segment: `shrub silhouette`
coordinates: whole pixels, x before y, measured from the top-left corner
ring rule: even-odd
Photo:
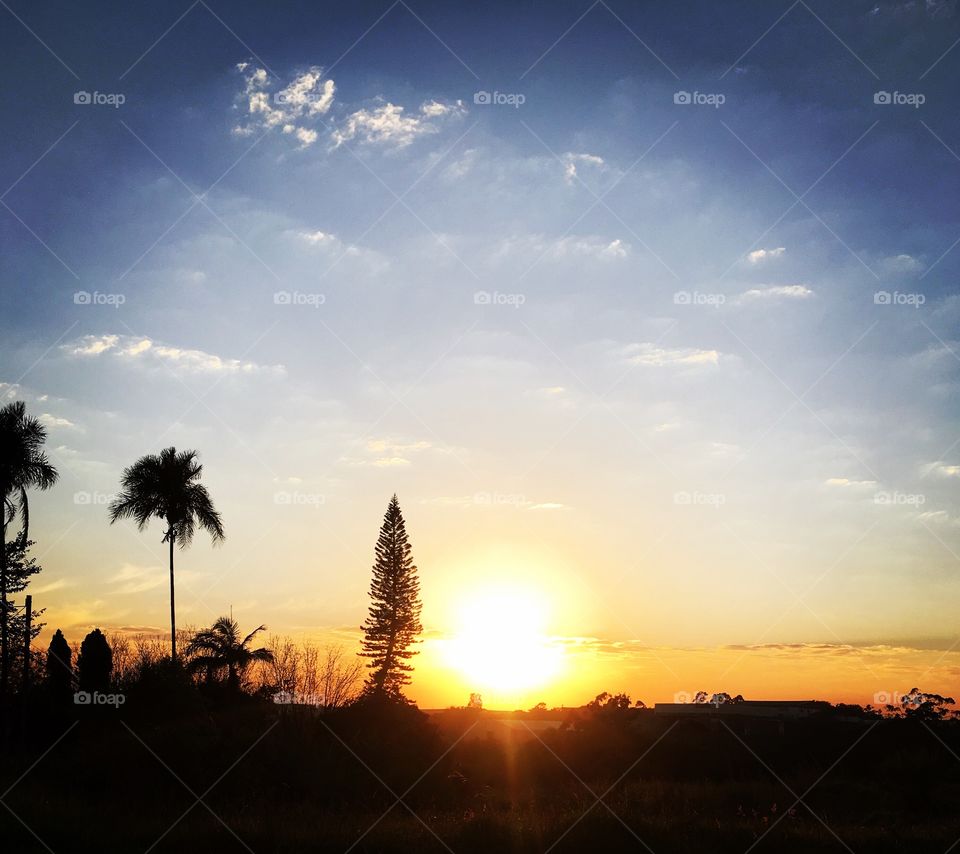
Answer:
[[[77,663],[79,690],[89,692],[109,692],[113,662],[112,651],[103,633],[99,629],[95,629],[87,635],[82,643]]]
[[[61,630],[57,629],[49,645],[46,658],[46,672],[47,684],[51,693],[53,701],[58,705],[70,702],[73,675],[71,650]]]

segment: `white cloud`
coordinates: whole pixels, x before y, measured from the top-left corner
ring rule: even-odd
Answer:
[[[831,477],[824,482],[826,486],[845,488],[875,487],[878,483],[873,480],[853,480],[843,477]]]
[[[143,363],[164,364],[173,369],[189,373],[239,374],[253,374],[264,373],[285,374],[285,368],[280,365],[269,366],[236,359],[226,359],[202,350],[181,348],[167,345],[145,337],[109,334],[99,336],[87,335],[71,343],[61,345],[60,349],[72,357],[91,358],[107,354],[116,359],[131,364]]]
[[[925,474],[933,473],[940,477],[944,477],[953,478],[960,477],[960,465],[950,465],[942,463],[938,461],[926,467]]]
[[[925,264],[918,259],[908,254],[899,254],[894,256],[890,256],[882,259],[879,265],[884,273],[897,275],[918,273],[925,269]]]
[[[563,155],[564,169],[564,179],[568,184],[572,184],[579,174],[577,169],[578,164],[590,166],[601,169],[605,166],[605,162],[602,157],[585,153],[580,153],[568,152]]]
[[[760,249],[753,251],[748,254],[747,259],[751,264],[758,264],[769,259],[781,257],[786,251],[785,247],[778,247],[770,249]]]
[[[314,66],[296,77],[284,88],[272,92],[270,76],[265,69],[253,67],[247,63],[239,63],[236,69],[244,75],[245,87],[240,96],[240,104],[245,113],[245,123],[238,124],[234,129],[234,133],[245,136],[279,126],[283,133],[293,136],[300,144],[301,149],[308,147],[318,140],[318,132],[307,125],[329,112],[333,103],[336,89],[334,81],[324,77],[321,68]]]
[[[44,413],[39,417],[39,421],[45,426],[49,428],[74,428],[77,426],[68,419],[56,416],[49,413]]]
[[[106,579],[108,584],[115,585],[113,593],[119,595],[125,595],[143,592],[154,589],[162,585],[165,579],[164,572],[161,567],[143,567],[130,564],[125,564],[117,573]]]
[[[421,136],[438,132],[439,127],[435,120],[460,117],[466,114],[466,109],[460,100],[450,105],[435,101],[425,102],[416,113],[407,114],[404,107],[389,102],[372,109],[362,109],[350,114],[342,125],[332,133],[334,149],[348,141],[356,139],[365,144],[380,144],[402,149]]]
[[[495,263],[519,255],[534,260],[565,261],[577,258],[593,258],[599,260],[619,260],[628,257],[631,251],[631,245],[618,238],[613,240],[592,236],[569,236],[555,239],[537,235],[526,235],[522,237],[503,239],[491,254],[491,260]]]
[[[434,448],[431,442],[422,440],[416,441],[405,441],[389,438],[367,440],[360,451],[364,456],[358,456],[341,458],[341,462],[351,465],[360,466],[370,465],[381,468],[392,467],[399,467],[412,465],[411,457],[428,450],[440,450]]]
[[[743,302],[764,299],[775,299],[779,298],[790,299],[804,299],[814,296],[814,291],[802,283],[793,285],[781,285],[750,289],[739,296],[738,301]]]
[[[622,350],[622,356],[632,364],[653,367],[685,366],[690,367],[714,367],[719,365],[721,355],[720,351],[695,348],[663,348],[651,343],[632,343]]]
[[[74,583],[65,579],[60,579],[38,586],[31,586],[30,590],[33,595],[50,593],[67,587],[72,585]]]

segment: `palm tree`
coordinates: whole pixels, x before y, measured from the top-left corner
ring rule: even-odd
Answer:
[[[189,545],[198,526],[209,533],[215,545],[225,537],[220,513],[215,509],[208,491],[199,481],[203,466],[197,461],[197,452],[192,450],[177,452],[174,446],[161,451],[159,455],[145,455],[123,471],[121,481],[122,489],[109,508],[111,524],[122,518],[133,518],[142,532],[153,517],[163,520],[167,526],[162,542],[169,543],[171,650],[173,662],[177,659],[176,640],[174,565],[174,545],[178,542],[182,550]]]
[[[9,671],[8,609],[7,602],[7,527],[19,514],[22,520],[24,540],[28,536],[29,522],[28,488],[34,487],[44,490],[53,486],[59,475],[42,450],[46,437],[46,428],[35,418],[27,415],[24,402],[15,400],[0,409],[0,495],[2,499],[2,538],[0,542],[0,699],[6,696]]]
[[[239,691],[242,674],[254,662],[273,662],[273,652],[266,648],[249,649],[250,645],[256,635],[267,629],[262,624],[241,640],[239,624],[230,617],[222,616],[209,628],[198,631],[187,646],[187,654],[193,656],[187,666],[190,673],[205,672],[207,682],[211,682],[216,674],[227,670],[227,685],[231,690]]]

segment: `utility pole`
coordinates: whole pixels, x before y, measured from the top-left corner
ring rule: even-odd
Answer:
[[[31,669],[30,653],[31,649],[32,609],[32,596],[27,594],[25,598],[25,626],[24,649],[23,682],[23,690],[24,700],[25,702],[30,685]]]

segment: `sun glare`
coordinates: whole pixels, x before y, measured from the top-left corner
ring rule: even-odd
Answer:
[[[447,645],[447,664],[462,674],[472,688],[506,700],[546,684],[559,674],[562,666],[562,650],[553,644],[545,633],[548,615],[548,606],[545,598],[523,588],[498,587],[480,590],[465,598],[457,612],[456,635]]]

